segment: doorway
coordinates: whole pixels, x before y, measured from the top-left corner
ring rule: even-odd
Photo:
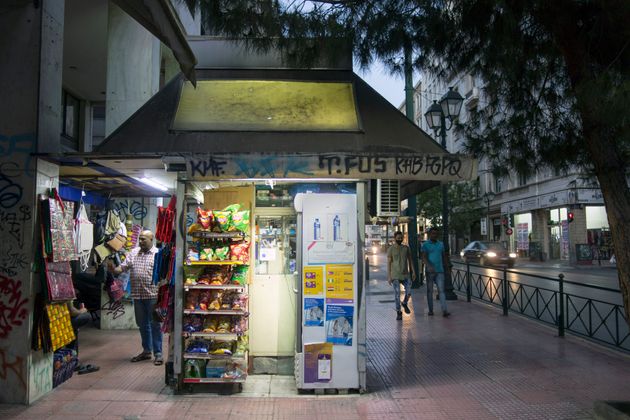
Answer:
[[[250,353],[253,359],[253,373],[281,374],[282,375],[293,374],[296,336],[296,317],[297,251],[297,216],[293,208],[257,208],[254,222],[254,276],[250,289],[250,310],[254,315],[250,320]]]

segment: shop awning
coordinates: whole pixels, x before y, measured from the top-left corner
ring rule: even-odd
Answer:
[[[187,41],[185,32],[180,22],[177,14],[169,0],[155,0],[151,1],[141,0],[113,0],[116,4],[155,36],[163,43],[171,49],[180,66],[181,71],[192,84],[196,82],[194,69],[197,62],[196,58]]]
[[[369,179],[382,178],[435,182],[439,181],[472,179],[476,178],[476,161],[466,156],[449,154],[423,131],[409,121],[395,108],[352,71],[327,70],[197,69],[196,75],[200,85],[195,89],[181,77],[174,79],[104,141],[93,154],[103,158],[110,156],[167,156],[170,161],[185,165],[192,179],[256,178],[331,178]]]

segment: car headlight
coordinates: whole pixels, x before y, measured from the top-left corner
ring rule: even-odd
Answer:
[[[509,257],[512,258],[517,258],[517,254],[515,253],[509,253]]]
[[[464,257],[465,254],[464,251],[460,251],[460,257]]]
[[[377,253],[378,249],[377,246],[373,246],[372,248],[372,252],[375,253]]]
[[[496,257],[497,255],[496,253],[491,251],[492,252],[489,252],[485,255],[488,257]]]

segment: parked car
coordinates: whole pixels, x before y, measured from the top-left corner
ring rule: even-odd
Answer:
[[[476,262],[482,265],[492,265],[505,264],[511,269],[514,265],[518,254],[509,252],[501,243],[496,242],[472,241],[459,253],[465,263]]]

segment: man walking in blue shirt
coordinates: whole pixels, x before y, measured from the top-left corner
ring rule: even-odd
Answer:
[[[444,317],[448,317],[450,314],[447,309],[444,286],[444,275],[445,269],[448,269],[448,257],[445,251],[444,244],[438,240],[438,229],[432,228],[429,233],[429,241],[424,242],[421,249],[423,262],[426,268],[427,286],[427,302],[429,311],[428,314],[430,316],[434,315],[433,310],[433,284],[435,283],[438,289],[441,308]]]

